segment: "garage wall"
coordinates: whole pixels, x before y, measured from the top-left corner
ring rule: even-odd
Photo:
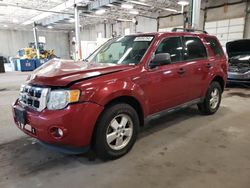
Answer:
[[[245,20],[246,12],[245,12],[247,4],[244,2],[245,3],[240,3],[238,4],[225,6],[217,8],[208,9],[207,11],[207,15],[205,25],[205,30],[209,32],[208,33],[216,35],[225,49],[226,42],[241,39],[245,38],[244,37]]]
[[[138,25],[136,27],[136,32],[156,32],[157,30],[157,19],[153,19],[144,17],[139,17],[137,18],[138,22]]]
[[[160,17],[159,20],[159,27],[160,31],[171,31],[172,28],[177,27],[181,27],[179,26],[183,27],[184,22],[184,18],[183,15],[179,14],[181,15],[176,15],[165,17]],[[200,28],[198,29],[203,29],[204,21],[204,12],[205,11],[201,10],[200,17]]]
[[[216,21],[206,22],[205,25],[205,30],[209,33],[217,36],[217,37],[220,41],[223,47],[225,48],[226,43],[229,41],[237,40],[239,39],[243,39],[244,32],[245,18],[243,17],[239,18],[234,18]]]
[[[141,32],[156,32],[157,30],[157,21],[158,20],[149,18],[141,17],[137,17],[138,23],[138,25],[136,25],[131,22],[118,22],[114,24],[113,25],[113,31],[116,31],[118,35],[124,35],[125,33],[125,29],[130,29],[130,33]],[[81,40],[88,41],[96,41],[96,39],[98,35],[98,33],[102,33],[102,37],[104,37],[104,24],[98,24],[100,25],[92,26],[88,26],[82,29],[81,32]],[[106,32],[107,38],[110,38],[112,35],[112,25],[110,24],[106,24]]]
[[[33,32],[31,31],[27,31],[7,30],[0,30],[0,55],[3,56],[7,57],[9,56],[16,57],[17,53],[18,50],[22,48],[27,47],[29,42],[34,42]],[[69,57],[69,40],[68,33],[55,31],[39,31],[37,36],[45,36],[46,38],[46,43],[45,48],[48,49],[55,49],[55,52],[57,56],[68,59]]]
[[[209,9],[207,11],[207,16],[206,21],[214,21],[228,19],[234,18],[245,17],[245,15],[246,3],[239,3],[241,4],[230,5],[226,7],[222,7]]]

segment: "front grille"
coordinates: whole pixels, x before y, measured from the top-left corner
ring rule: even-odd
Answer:
[[[248,67],[242,67],[234,66],[230,66],[229,68],[229,72],[236,72],[241,73],[245,73],[249,71],[250,71],[250,68]]]
[[[41,111],[46,108],[47,101],[47,97],[50,90],[49,88],[43,88],[34,86],[26,85],[22,85],[20,91],[20,95],[19,99],[22,105],[30,107],[33,109],[39,111]]]

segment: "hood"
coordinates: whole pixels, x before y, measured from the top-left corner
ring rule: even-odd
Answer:
[[[76,61],[70,60],[53,59],[43,65],[34,71],[33,70],[32,74],[28,77],[26,82],[29,84],[41,85],[54,86],[66,86],[71,83],[74,82],[95,77],[112,73],[124,70],[131,68],[131,66],[127,65],[102,64],[86,63],[82,61],[74,62]]]
[[[244,40],[240,40],[232,41],[227,43],[226,46],[227,53],[229,58],[240,55],[250,55],[250,39],[242,39]]]

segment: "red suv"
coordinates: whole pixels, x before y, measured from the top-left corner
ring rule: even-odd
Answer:
[[[91,147],[100,158],[107,159],[117,158],[127,153],[135,143],[139,129],[148,120],[191,105],[197,104],[201,114],[213,114],[218,110],[227,77],[227,59],[216,37],[204,33],[188,32],[170,32],[168,33],[151,33],[130,35],[112,39],[99,48],[83,62],[78,62],[55,59],[48,62],[33,72],[28,78],[25,84],[21,86],[20,96],[13,105],[13,113],[15,122],[21,130],[32,137],[36,138],[44,145],[64,151],[75,153],[82,152]]]

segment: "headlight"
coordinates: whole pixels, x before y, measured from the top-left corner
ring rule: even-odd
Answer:
[[[65,108],[69,103],[71,103],[78,102],[79,100],[80,95],[80,91],[78,90],[55,90],[50,92],[48,101],[47,106],[48,109],[51,110],[57,110]]]

